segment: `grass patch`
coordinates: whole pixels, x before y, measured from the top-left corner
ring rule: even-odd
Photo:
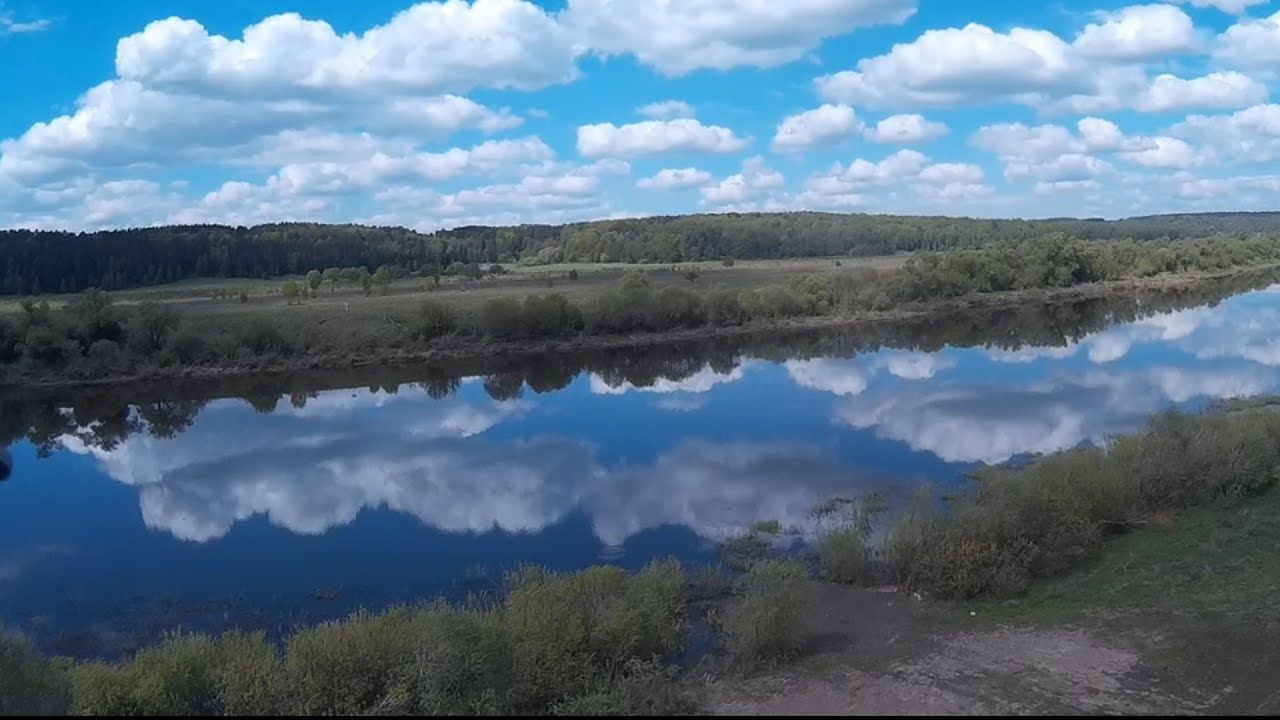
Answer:
[[[1260,714],[1280,712],[1280,694],[1274,680],[1280,676],[1280,613],[1280,553],[1275,552],[1280,535],[1280,488],[1273,488],[1258,497],[1165,515],[1129,534],[1112,539],[1099,557],[1064,576],[1036,583],[1017,601],[987,601],[975,606],[980,616],[999,622],[1065,623],[1086,619],[1120,633],[1141,632],[1158,639],[1148,654],[1148,662],[1168,675],[1174,684],[1199,690],[1207,696],[1222,696],[1214,712]]]

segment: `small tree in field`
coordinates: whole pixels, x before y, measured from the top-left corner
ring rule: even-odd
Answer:
[[[281,292],[288,304],[292,305],[297,301],[301,292],[299,284],[293,280],[286,280],[281,287]]]
[[[310,295],[314,297],[322,283],[323,277],[320,271],[312,269],[306,274],[306,283]]]
[[[371,278],[372,284],[378,287],[380,294],[386,294],[392,281],[392,276],[390,270],[385,266],[380,266]]]
[[[341,279],[341,270],[336,267],[330,267],[325,270],[323,274],[323,281],[329,285],[331,294],[334,292],[337,284]]]

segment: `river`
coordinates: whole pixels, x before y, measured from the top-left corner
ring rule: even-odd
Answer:
[[[1280,287],[1257,280],[1198,292],[944,316],[869,330],[761,337],[569,358],[490,359],[472,364],[270,376],[200,383],[8,393],[0,401],[11,472],[0,486],[0,623],[52,654],[114,657],[171,630],[260,629],[272,634],[367,607],[497,592],[504,572],[529,562],[566,570],[608,561],[633,569],[656,557],[674,556],[693,566],[717,561],[718,543],[762,520],[775,520],[801,543],[813,524],[812,510],[825,500],[876,491],[897,506],[922,485],[958,486],[973,468],[1092,443],[1136,429],[1161,409],[1280,392]]]

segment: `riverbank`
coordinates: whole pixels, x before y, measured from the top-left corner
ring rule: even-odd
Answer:
[[[1085,522],[1102,535],[1089,551],[1032,578],[1009,598],[1004,588],[987,586],[965,600],[938,600],[935,592],[913,593],[910,585],[859,587],[812,579],[807,563],[771,558],[754,559],[736,576],[712,569],[690,572],[664,561],[635,574],[604,566],[561,575],[530,568],[509,576],[504,594],[460,605],[437,603],[367,614],[294,632],[277,647],[256,635],[188,636],[172,639],[116,663],[43,661],[16,641],[0,639],[0,712],[124,714],[555,712],[559,713],[682,714],[701,709],[724,713],[1264,713],[1278,710],[1273,678],[1280,669],[1280,615],[1271,601],[1280,590],[1280,566],[1273,550],[1280,531],[1280,493],[1275,486],[1280,419],[1273,399],[1233,402],[1204,414],[1159,418],[1144,432],[1117,439],[1120,465],[1138,449],[1145,475],[1112,476],[1104,466],[1078,464],[1093,451],[1060,452],[1012,472],[1033,490],[1015,498],[1045,498],[1045,488],[1070,494],[1053,469],[1076,468],[1069,486],[1086,488],[1085,503],[1065,497],[1067,507],[1101,507],[1107,515]],[[996,525],[1033,518],[999,492],[976,492],[970,502],[1001,511]],[[963,505],[950,507],[947,522],[990,529],[990,516]],[[1056,539],[1062,527],[1082,527],[1050,506],[1031,504]],[[1115,503],[1114,481],[1168,502]],[[756,532],[777,532],[776,524],[760,523]],[[1125,519],[1122,532],[1109,517]]]
[[[0,378],[0,388],[61,389],[123,385],[172,380],[209,381],[311,372],[483,365],[500,368],[526,364],[541,358],[607,353],[652,351],[656,349],[709,342],[795,337],[822,332],[836,332],[857,337],[882,338],[896,328],[949,322],[956,314],[1022,311],[1031,306],[1062,307],[1087,301],[1135,299],[1145,296],[1172,297],[1205,289],[1212,302],[1214,284],[1226,288],[1218,297],[1266,285],[1280,274],[1280,262],[1217,271],[1123,279],[1060,287],[973,293],[930,301],[911,302],[889,309],[830,310],[818,315],[755,318],[727,325],[709,324],[656,331],[587,333],[579,331],[551,337],[496,338],[492,334],[448,332],[423,340],[414,338],[409,316],[385,314],[381,318],[337,316],[291,324],[292,306],[282,306],[244,316],[221,317],[219,321],[196,316],[189,322],[204,327],[207,321],[224,333],[241,326],[271,335],[260,352],[224,353],[215,360],[182,361],[168,356],[163,363],[102,362],[58,365],[11,364]],[[281,321],[301,338],[302,349],[285,351],[272,347],[281,342],[281,330],[257,327],[265,317]],[[371,321],[383,326],[374,341],[369,339]],[[355,344],[345,340],[355,331],[367,336]]]

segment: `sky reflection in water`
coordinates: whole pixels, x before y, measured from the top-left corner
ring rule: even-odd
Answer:
[[[330,390],[262,414],[240,398],[210,401],[185,431],[164,438],[137,431],[111,447],[99,447],[72,433],[60,436],[45,459],[25,440],[13,446],[14,475],[0,487],[0,619],[54,651],[109,655],[165,628],[261,627],[272,631],[365,607],[493,588],[502,571],[528,561],[567,569],[605,560],[635,567],[655,556],[674,555],[694,564],[714,559],[714,543],[763,518],[805,530],[813,507],[829,497],[881,489],[902,498],[923,482],[955,483],[974,463],[998,463],[1022,454],[1060,450],[1134,429],[1160,408],[1280,391],[1280,294],[1273,288],[1237,296],[1216,305],[1169,312],[1092,333],[1065,347],[947,348],[937,352],[883,350],[851,357],[766,361],[746,358],[642,386],[585,372],[563,390],[495,401],[478,378],[464,380],[450,396],[435,400],[420,388]]]

